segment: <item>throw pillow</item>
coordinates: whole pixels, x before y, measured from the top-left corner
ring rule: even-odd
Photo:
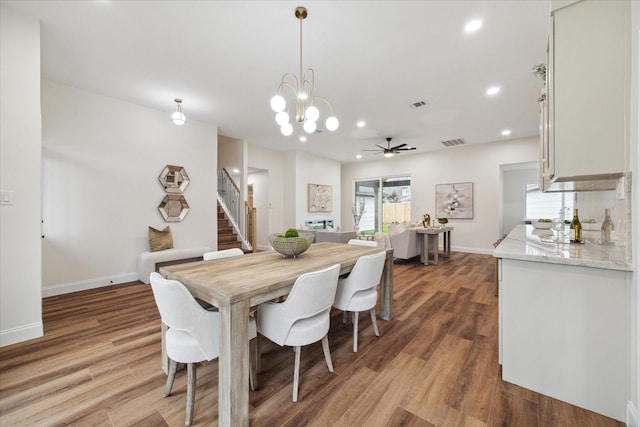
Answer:
[[[170,226],[165,227],[163,230],[158,230],[150,226],[148,228],[148,234],[150,250],[152,252],[173,248],[173,241]]]

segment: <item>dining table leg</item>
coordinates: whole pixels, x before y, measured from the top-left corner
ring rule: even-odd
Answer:
[[[218,422],[218,426],[249,426],[249,349],[248,326],[249,300],[242,300],[231,303],[222,303],[219,308],[220,314],[219,370]]]

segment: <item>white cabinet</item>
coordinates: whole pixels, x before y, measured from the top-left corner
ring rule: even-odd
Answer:
[[[552,3],[547,66],[547,100],[548,116],[543,129],[543,171],[551,181],[608,174],[619,175],[629,170],[629,149],[630,43],[630,4],[629,0],[613,1],[584,0],[559,7]]]
[[[506,381],[619,420],[624,420],[628,377],[629,320],[628,297],[630,291],[627,286],[629,272],[624,271],[526,261],[502,258],[500,262],[499,343],[499,354],[502,364],[502,377]]]

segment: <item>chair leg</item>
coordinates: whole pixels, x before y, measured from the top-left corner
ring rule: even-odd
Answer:
[[[249,353],[250,361],[250,371],[249,373],[251,390],[255,391],[258,386],[257,379],[257,365],[258,361],[257,359],[258,349],[257,351],[258,343],[258,335],[255,339],[250,340],[250,355]]]
[[[170,360],[169,371],[167,376],[167,380],[164,392],[164,397],[166,397],[170,395],[171,391],[174,381],[176,373],[177,367],[177,362],[173,360]]]
[[[375,307],[370,310],[370,311],[372,323],[375,335],[377,336],[381,336],[379,334],[379,330],[377,324],[375,309]]]
[[[357,352],[358,344],[358,312],[353,312],[353,352]]]
[[[344,324],[347,323],[347,319],[348,313],[349,312],[345,311],[343,313],[342,323]]]
[[[293,392],[293,396],[292,398],[293,402],[297,402],[298,394],[299,371],[300,363],[300,353],[301,349],[299,345],[294,347],[295,355],[294,373]]]
[[[331,357],[328,340],[328,334],[323,337],[322,342],[323,350],[328,368],[329,372],[334,372],[334,369],[332,363]]]
[[[256,354],[257,352],[256,359],[256,373],[262,372],[261,371],[261,356],[262,342],[261,344],[262,339],[260,334],[257,334],[256,339]]]
[[[195,363],[188,363],[187,366],[187,400],[185,422],[185,426],[190,426],[193,419],[194,408],[195,404],[196,373],[197,368]]]

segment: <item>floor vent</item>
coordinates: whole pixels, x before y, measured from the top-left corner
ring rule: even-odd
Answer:
[[[442,144],[447,147],[466,144],[465,143],[465,142],[462,138],[458,138],[458,139],[447,140],[445,141],[441,141]]]

